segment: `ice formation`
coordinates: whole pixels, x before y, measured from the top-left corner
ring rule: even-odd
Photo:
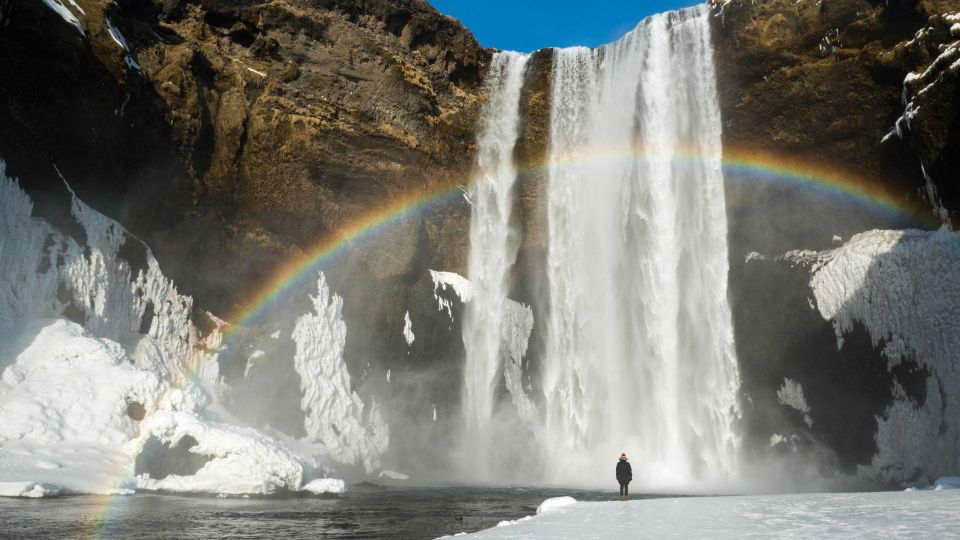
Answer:
[[[404,324],[403,333],[404,339],[408,346],[412,344],[415,339],[415,335],[412,329],[412,320],[411,322],[409,311],[406,311],[404,318]]]
[[[29,481],[25,482],[0,482],[0,497],[13,497],[36,498],[51,497],[61,495],[61,487],[53,485]]]
[[[447,295],[448,288],[455,294],[461,303],[466,303],[470,301],[473,295],[473,288],[471,283],[464,277],[452,272],[430,270],[430,272],[434,287],[434,297],[438,304],[439,311],[446,311],[452,322],[453,319],[453,299]]]
[[[398,472],[389,470],[381,471],[378,477],[382,479],[396,480],[399,481],[405,481],[411,479],[408,475]]]
[[[517,413],[521,420],[531,426],[536,420],[537,416],[536,406],[524,389],[523,381],[525,373],[523,359],[526,354],[529,340],[534,324],[534,318],[532,310],[529,306],[507,298],[502,321],[500,355],[505,383]]]
[[[339,462],[351,464],[361,463],[369,474],[379,467],[379,458],[386,449],[390,432],[382,420],[376,402],[365,415],[365,405],[357,393],[351,390],[350,376],[343,360],[346,331],[341,315],[343,299],[329,292],[324,275],[320,274],[318,282],[318,296],[310,296],[315,310],[298,318],[292,337],[296,343],[295,368],[302,381],[302,409],[305,414],[305,429],[309,440],[321,442]]]
[[[120,30],[113,25],[109,18],[105,17],[105,22],[109,34],[113,40],[124,52],[124,62],[130,69],[140,71],[141,69],[139,65],[133,57],[127,42]]]
[[[960,39],[940,45],[940,54],[922,72],[909,72],[903,80],[902,100],[904,107],[904,112],[896,121],[893,128],[884,139],[895,135],[904,140],[913,127],[922,106],[930,106],[925,97],[937,84],[946,84],[960,73]],[[948,211],[943,205],[933,180],[927,172],[926,165],[921,161],[921,171],[925,180],[925,194],[927,201],[931,204],[934,215],[949,228],[952,224]],[[960,37],[960,12],[943,14],[942,21],[949,26],[952,37]],[[924,27],[919,30],[913,40],[906,43],[908,47],[912,45],[919,39],[926,37],[934,31],[934,27]]]
[[[374,405],[367,409],[351,387],[342,354],[345,327],[340,319],[341,299],[330,293],[321,274],[313,312],[298,318],[294,332],[296,370],[302,379],[307,440],[295,440],[278,433],[239,426],[220,400],[219,362],[231,354],[223,336],[227,323],[207,313],[212,332],[202,336],[193,321],[193,300],[179,294],[147,247],[116,223],[83,203],[72,193],[71,215],[83,231],[80,239],[61,233],[43,219],[32,217],[32,201],[6,173],[0,160],[0,444],[0,495],[43,496],[70,493],[131,493],[132,489],[239,494],[301,490],[313,480],[328,480],[327,465],[359,463],[372,472],[387,443],[387,431]],[[202,459],[204,465],[192,474],[151,476],[149,472],[135,474],[149,447],[172,448],[189,439],[189,452]],[[248,368],[265,354],[257,348],[245,360]]]
[[[777,393],[778,399],[781,405],[787,406],[793,408],[802,414],[805,422],[808,426],[812,426],[812,420],[810,416],[810,409],[804,397],[802,386],[797,381],[787,378]]]
[[[341,494],[346,492],[346,485],[343,480],[334,478],[320,478],[312,481],[303,486],[302,490],[308,492],[319,495],[320,494]]]
[[[953,474],[960,468],[960,394],[960,328],[960,280],[960,234],[944,228],[935,232],[912,230],[892,231],[876,230],[857,234],[841,247],[820,253],[796,255],[796,260],[810,264],[813,272],[810,283],[820,315],[834,325],[839,348],[858,322],[864,326],[876,347],[881,347],[890,368],[906,360],[913,360],[931,374],[926,383],[926,398],[921,406],[907,398],[905,391],[895,383],[893,404],[878,421],[878,453],[870,466],[861,468],[860,475],[895,482],[907,481],[920,469],[929,477]]]
[[[281,442],[256,430],[208,420],[195,415],[176,411],[157,411],[142,421],[140,439],[144,443],[150,436],[169,446],[175,446],[187,435],[198,443],[188,451],[210,459],[200,469],[190,476],[169,475],[161,479],[154,479],[142,474],[136,480],[136,488],[156,491],[221,493],[230,495],[249,494],[272,494],[282,490],[299,491],[304,484],[304,479],[325,474],[313,460],[294,453]]]
[[[52,10],[65,21],[73,26],[85,37],[86,33],[76,15],[66,6],[59,0],[43,0],[44,4]],[[83,15],[84,13],[81,7],[71,0],[70,3]]]

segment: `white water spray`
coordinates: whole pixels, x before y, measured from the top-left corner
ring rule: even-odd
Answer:
[[[497,374],[501,367],[502,322],[506,313],[508,274],[515,261],[518,248],[517,232],[511,229],[512,194],[517,174],[513,160],[513,151],[519,129],[519,102],[528,56],[512,52],[505,52],[494,55],[485,83],[485,91],[489,99],[483,112],[483,121],[478,138],[478,178],[471,189],[472,210],[470,232],[471,248],[468,271],[475,295],[466,308],[463,335],[466,352],[463,399],[466,431],[465,446],[473,456],[473,466],[482,470],[486,463],[486,456],[482,454],[489,446],[489,425],[493,410]]]
[[[634,476],[645,489],[721,485],[735,473],[738,374],[727,294],[727,232],[721,163],[721,129],[707,7],[651,16],[629,34],[602,49],[570,48],[555,52],[548,198],[549,232],[548,275],[551,310],[542,382],[545,400],[543,439],[549,458],[550,481],[592,483],[607,480],[621,450],[634,457]]]

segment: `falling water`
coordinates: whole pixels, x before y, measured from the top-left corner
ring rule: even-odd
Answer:
[[[721,162],[721,130],[707,7],[651,16],[619,41],[599,49],[571,48],[557,51],[554,58],[548,202],[549,236],[548,268],[550,303],[547,351],[542,373],[545,424],[542,429],[550,481],[595,483],[611,478],[613,463],[622,450],[633,456],[634,477],[645,488],[674,488],[721,484],[735,472],[738,375],[727,295],[727,234]]]
[[[516,258],[518,247],[517,232],[511,229],[512,193],[517,174],[513,160],[513,149],[518,136],[519,118],[519,102],[528,56],[512,52],[501,52],[493,57],[485,82],[485,91],[488,97],[478,138],[478,175],[469,193],[472,206],[470,237],[469,277],[474,289],[473,300],[467,304],[463,332],[466,355],[463,398],[465,421],[465,446],[470,452],[476,472],[480,473],[487,462],[486,456],[477,454],[489,448],[489,425],[494,406],[495,382],[500,366],[500,352],[507,306],[508,274]]]

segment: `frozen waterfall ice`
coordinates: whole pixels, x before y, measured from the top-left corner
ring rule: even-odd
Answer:
[[[607,480],[621,450],[637,457],[633,472],[644,488],[665,489],[724,485],[736,472],[739,379],[727,293],[727,234],[721,158],[721,128],[707,6],[652,16],[618,41],[598,49],[577,47],[554,51],[550,108],[547,203],[548,234],[546,264],[548,317],[545,321],[546,348],[539,365],[540,394],[522,415],[536,436],[546,466],[542,481],[593,485]],[[475,287],[464,325],[464,341],[467,351],[464,400],[469,445],[491,448],[481,435],[495,408],[495,385],[507,353],[502,329],[511,267],[518,252],[509,217],[517,171],[511,159],[517,136],[518,107],[525,57],[510,52],[495,56],[486,84],[490,96],[479,140],[481,178],[474,187],[469,276]]]

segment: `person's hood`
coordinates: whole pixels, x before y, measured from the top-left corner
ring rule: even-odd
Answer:
[[[628,461],[628,458],[624,457],[620,457],[619,460],[619,461],[623,461],[624,462]]]

